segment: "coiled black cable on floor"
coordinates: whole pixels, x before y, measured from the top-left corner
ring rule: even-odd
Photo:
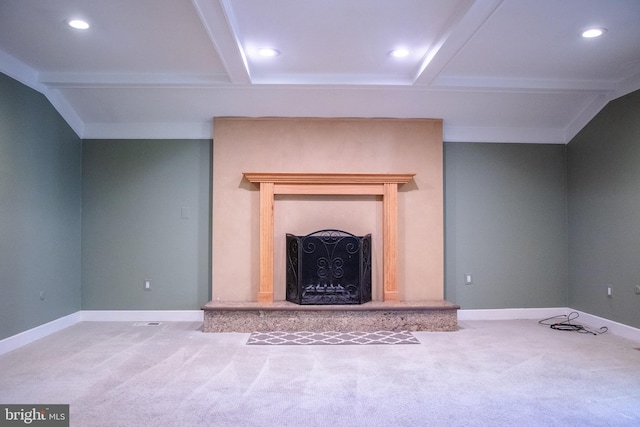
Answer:
[[[574,331],[580,333],[599,335],[607,332],[609,330],[605,325],[598,330],[594,330],[587,328],[582,325],[570,323],[571,321],[577,319],[580,314],[574,311],[566,315],[555,316],[540,320],[538,323],[542,325],[548,326],[552,329],[563,331]]]

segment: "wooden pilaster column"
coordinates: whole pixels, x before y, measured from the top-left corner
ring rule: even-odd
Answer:
[[[273,268],[274,260],[273,248],[274,242],[274,182],[260,182],[260,280],[258,298],[258,302],[269,302],[273,301],[273,284],[274,272]]]
[[[383,301],[399,301],[397,285],[397,247],[398,243],[397,228],[397,183],[384,183],[383,210]]]

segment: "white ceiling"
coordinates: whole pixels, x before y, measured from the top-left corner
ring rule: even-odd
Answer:
[[[211,138],[213,116],[420,117],[444,119],[444,141],[473,141],[541,143],[567,143],[608,101],[640,88],[640,0],[109,0],[0,0],[0,70],[45,94],[81,138]],[[600,39],[582,39],[579,32],[593,25],[609,30]],[[85,18],[93,26],[85,32],[69,28],[64,21],[77,17]],[[254,50],[267,46],[277,48],[282,54],[273,58],[257,57]],[[408,58],[396,59],[387,54],[398,46],[412,50]]]

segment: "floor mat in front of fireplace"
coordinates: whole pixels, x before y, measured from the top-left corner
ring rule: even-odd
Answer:
[[[306,331],[292,332],[273,331],[269,332],[253,332],[246,343],[248,345],[383,345],[406,344],[420,344],[420,341],[416,338],[408,331],[402,331],[398,332],[390,331],[360,332],[312,332]]]

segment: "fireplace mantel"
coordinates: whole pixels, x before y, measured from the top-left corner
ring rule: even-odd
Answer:
[[[407,183],[412,180],[415,174],[358,174],[354,173],[350,174],[334,173],[244,173],[244,177],[249,181],[253,183],[270,182],[281,184],[323,184],[327,185],[336,184],[357,184],[355,185],[392,183],[401,184]]]
[[[332,173],[266,173],[244,172],[244,177],[250,182],[260,185],[260,280],[258,296],[258,302],[273,302],[274,244],[274,197],[281,194],[296,195],[380,195],[383,199],[383,300],[388,301],[398,301],[397,276],[397,187],[412,180],[415,174],[354,174]]]

